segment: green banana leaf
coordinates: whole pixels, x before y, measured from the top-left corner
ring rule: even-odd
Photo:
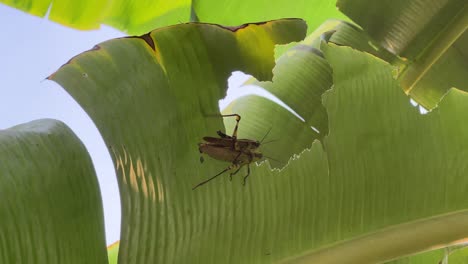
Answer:
[[[142,34],[155,28],[188,21],[190,17],[191,7],[191,0],[175,0],[167,1],[163,0],[149,1],[139,1],[117,0],[109,1],[103,0],[63,1],[41,0],[0,0],[1,3],[11,6],[36,16],[43,17],[48,14],[48,18],[53,21],[63,25],[78,29],[85,30],[97,29],[102,24],[106,24],[131,34]]]
[[[0,263],[45,263],[49,264],[76,263],[107,263],[103,211],[98,182],[89,156],[84,146],[68,127],[59,121],[46,119],[31,122],[0,131],[0,220]]]
[[[408,59],[413,60],[423,51],[427,48],[428,44],[440,37],[439,34],[445,31],[452,31],[454,25],[464,20],[464,14],[467,3],[463,0],[449,0],[445,1],[431,0],[388,0],[378,1],[356,0],[338,0],[337,5],[338,9],[345,14],[358,24],[375,40],[382,46],[393,53],[398,54]]]
[[[466,241],[462,241],[465,243],[463,245],[459,246],[455,246],[447,249],[447,259],[446,263],[441,263],[443,264],[447,264],[449,263],[454,264],[458,264],[467,263],[468,261],[468,249],[466,246]]]
[[[338,45],[350,46],[354,48],[374,55],[387,61],[393,61],[398,59],[384,49],[376,49],[376,46],[372,44],[372,40],[361,30],[355,26],[346,22],[337,20],[328,20],[319,27],[304,40],[288,50],[277,60],[276,65],[273,71],[274,76],[272,81],[260,82],[253,77],[244,84],[249,85],[255,85],[263,88],[274,95],[280,100],[291,108],[311,127],[318,131],[313,138],[321,139],[328,134],[328,120],[326,111],[321,102],[321,97],[323,92],[331,88],[333,83],[330,66],[320,50],[320,44],[323,38]],[[291,152],[281,152],[282,156],[290,157],[293,153],[298,153],[297,149],[290,148]],[[258,134],[252,135],[248,134],[251,138],[261,136]],[[304,101],[310,102],[310,104],[303,104]]]
[[[79,102],[95,121],[112,154],[117,171],[122,203],[122,229],[118,263],[167,263],[208,262],[222,258],[228,248],[218,251],[212,249],[223,244],[219,242],[229,229],[221,232],[211,224],[219,221],[217,212],[223,209],[227,199],[213,200],[213,189],[192,190],[192,186],[217,170],[225,164],[207,163],[200,166],[197,144],[201,138],[222,128],[222,120],[219,116],[218,101],[226,94],[226,81],[232,71],[241,70],[252,74],[263,80],[271,79],[274,62],[274,45],[304,39],[306,30],[305,23],[295,18],[229,28],[205,24],[184,24],[156,30],[142,37],[117,39],[100,44],[94,49],[74,58],[49,78],[61,84]],[[238,254],[231,259],[249,259],[248,255]],[[213,251],[218,255],[213,258]]]
[[[429,109],[435,108],[443,95],[453,86],[468,92],[468,81],[465,77],[468,73],[468,56],[465,48],[468,44],[468,2],[464,0],[449,0],[445,1],[433,0],[399,0],[395,1],[391,0],[377,1],[338,0],[337,5],[340,10],[358,24],[381,46],[391,52],[403,58],[399,63],[400,68],[399,79],[403,89],[419,103]]]
[[[465,32],[441,55],[437,62],[429,67],[425,67],[425,61],[419,65],[414,64],[414,70],[408,69],[408,73],[403,73],[400,78],[402,85],[408,87],[412,85],[409,92],[412,98],[428,109],[432,109],[438,104],[440,100],[451,87],[459,87],[461,90],[468,91],[468,78],[466,78],[468,71],[468,52],[466,48],[468,45],[468,32],[466,28],[468,28],[468,14],[467,17]],[[414,82],[412,80],[419,77],[420,79]],[[427,70],[423,74],[422,70]]]
[[[466,246],[466,241],[460,241],[465,243],[464,244],[455,246],[448,247],[443,249],[434,250],[426,252],[405,258],[393,261],[387,262],[385,263],[389,264],[424,264],[428,263],[443,264],[463,264],[468,262],[468,249]]]
[[[296,0],[293,4],[287,0],[263,1],[256,0],[252,1],[246,0],[201,0],[197,1],[193,1],[193,9],[197,16],[199,22],[218,23],[228,25],[235,25],[252,21],[262,21],[287,17],[296,17],[304,19],[307,23],[309,28],[309,33],[325,21],[332,18],[339,19],[348,20],[348,18],[338,11],[335,5],[335,1],[321,0]]]
[[[385,59],[399,66],[399,79],[403,89],[425,108],[432,109],[436,107],[441,98],[452,86],[468,92],[468,79],[463,77],[468,74],[468,56],[464,47],[468,46],[468,3],[463,0],[431,1],[421,0],[376,1],[366,0],[338,0],[337,8],[361,26],[370,37],[365,36],[375,49],[380,49],[379,53],[391,52],[395,55],[385,54]],[[197,21],[231,25],[289,17],[298,17],[307,21],[310,33],[325,20],[332,18],[347,19],[334,5],[333,1],[319,0],[305,0],[297,1],[292,5],[284,0],[269,2],[261,1],[205,0],[189,1],[185,0],[169,1],[153,1],[149,3],[138,1],[58,1],[51,4],[50,0],[21,1],[9,0],[0,0],[5,4],[21,9],[34,15],[45,16],[50,7],[49,19],[65,25],[81,29],[97,29],[102,22],[132,34],[143,34],[155,28],[190,21]],[[360,50],[364,50],[362,44],[367,45],[361,38],[361,46],[352,46]],[[277,57],[283,53],[286,48],[278,48]],[[367,34],[350,34],[355,38]],[[397,54],[401,59],[395,60]]]
[[[113,245],[108,246],[107,251],[109,260],[109,264],[116,264],[118,263],[118,259],[119,245],[120,245],[119,241],[116,242],[112,244]]]
[[[199,0],[195,1],[183,0],[173,0],[169,1],[163,0],[152,1],[120,0],[107,1],[101,0],[96,1],[90,0],[61,1],[41,0],[0,0],[0,2],[37,16],[44,17],[50,7],[49,19],[73,28],[86,30],[99,28],[100,24],[106,24],[133,35],[140,35],[159,27],[192,21],[228,25],[238,25],[253,22],[292,17],[304,18],[312,30],[325,20],[331,18],[348,19],[338,11],[333,1],[323,0],[300,0],[291,5],[289,1],[284,0],[269,2],[257,0]]]
[[[205,136],[216,136],[216,129],[225,131],[217,107],[218,100],[226,94],[226,79],[233,70],[241,70],[253,75],[262,82],[272,78],[273,44],[301,40],[306,29],[298,20],[282,20],[228,29],[213,25],[185,24],[157,30],[138,38],[126,38],[108,41],[74,58],[50,77],[64,87],[87,111],[101,132],[113,156],[123,205],[122,236],[119,252],[119,263],[241,263],[302,262],[323,263],[364,263],[368,261],[385,261],[426,250],[431,246],[450,243],[468,235],[466,162],[468,145],[468,127],[465,123],[468,104],[468,94],[454,88],[446,95],[438,108],[424,116],[413,107],[393,76],[394,68],[376,56],[346,47],[321,43],[320,48],[328,67],[310,66],[334,84],[330,90],[325,86],[310,92],[324,93],[321,107],[318,99],[280,91],[293,108],[324,107],[328,120],[328,134],[317,136],[317,132],[287,110],[266,99],[253,96],[238,99],[228,106],[225,113],[238,112],[242,117],[239,126],[239,138],[275,140],[261,147],[267,161],[250,165],[250,175],[244,187],[241,179],[248,174],[244,168],[230,181],[225,174],[193,191],[193,186],[225,169],[230,164],[206,158],[204,164],[200,164],[197,144]],[[314,85],[314,79],[298,76],[300,86]],[[291,59],[302,63],[299,56],[310,56],[310,52],[295,52]],[[225,117],[227,133],[231,133],[235,120]],[[277,90],[292,90],[287,82],[278,81]],[[274,70],[277,77],[288,68],[279,65]],[[379,250],[369,250],[369,243],[374,242]],[[385,239],[389,237],[403,238],[395,248],[395,239]]]
[[[389,234],[394,236],[398,239],[401,246],[397,250],[392,252],[394,245],[389,244],[388,241],[392,242],[394,240],[388,240],[388,234],[376,232],[376,234],[370,234],[364,239],[358,238],[332,249],[327,248],[322,252],[315,252],[313,248],[311,255],[305,255],[304,259],[293,259],[292,263],[304,261],[307,263],[373,263],[387,259],[391,259],[399,256],[413,253],[417,251],[427,249],[427,248],[440,243],[449,243],[462,237],[466,236],[466,232],[462,232],[468,228],[464,223],[467,219],[466,216],[452,215],[449,217],[440,219],[442,226],[438,226],[438,229],[434,224],[429,225],[429,229],[435,232],[446,232],[445,237],[441,236],[436,238],[426,234],[426,241],[419,241],[419,243],[412,243],[408,245],[414,237],[420,235],[410,230],[418,230],[419,226],[424,226],[424,222],[420,221],[411,225],[409,227],[399,226],[395,227]],[[381,141],[386,133],[385,131],[393,131],[392,124],[385,129],[383,129],[379,132],[374,130],[376,129],[375,124],[379,123],[378,119],[369,123],[369,120],[363,121],[364,124],[370,123],[369,124],[369,128],[366,129],[373,132],[369,135],[365,132],[361,139],[363,146],[368,144],[375,145],[376,149],[372,152],[363,160],[369,160],[369,163],[373,163],[372,158],[374,155],[378,157],[379,149],[384,153],[388,152],[392,155],[400,155],[393,150],[397,144],[387,143],[389,145],[387,151],[384,142],[380,142],[372,143],[373,136],[375,141]],[[290,67],[285,67],[281,65],[281,58],[274,70],[276,78],[282,77],[287,78],[288,74],[284,73],[289,71],[295,73],[288,76],[293,79],[290,83],[300,82],[301,79],[307,80],[311,72],[308,67],[312,61],[311,59],[302,61],[298,61],[294,56],[299,52],[294,52],[291,58],[297,63]],[[356,60],[356,57],[351,56],[346,52],[336,56],[335,60],[341,62],[340,66],[344,69],[349,69],[352,74],[347,74],[342,78],[346,79],[351,78],[348,76],[354,76],[353,71],[359,72],[363,71],[362,68],[366,69],[375,67],[374,65],[368,66],[361,60]],[[282,89],[284,90],[279,92],[286,96],[290,96],[285,101],[295,100],[298,98],[288,85],[281,86],[281,83],[288,83],[287,80],[282,79],[281,82],[277,82],[273,81],[273,85],[276,85],[275,90],[268,90],[271,92],[277,91]],[[249,123],[257,123],[255,119],[260,120],[265,119],[264,115],[256,118],[255,112],[256,113],[258,109],[263,109],[264,105],[259,105],[257,106],[253,106],[248,109],[243,110],[248,113],[251,112],[251,121],[243,126],[249,126]],[[356,134],[356,133],[349,134],[343,126],[338,129],[334,129],[333,131],[342,131],[343,135],[342,138],[351,139],[353,143],[352,146],[360,144],[353,138]],[[341,124],[345,124],[348,119],[350,123],[346,127],[354,127],[352,126],[362,127],[362,124],[356,122],[356,117],[348,117],[338,122]],[[383,165],[375,164],[378,173],[374,176],[382,175],[392,181],[392,170],[388,170],[388,177],[380,172],[386,167]],[[384,239],[381,252],[372,253],[366,252],[371,245],[374,250],[378,245],[377,240]],[[411,112],[422,119],[424,117],[417,114],[417,110],[408,105],[409,97],[401,103],[403,104],[411,114]],[[399,159],[391,157],[382,160],[386,163],[387,168],[392,166],[390,160],[396,163],[400,163],[405,160],[403,157]],[[404,176],[405,174],[412,173],[409,169],[412,165],[406,165],[399,173],[394,171],[395,174]],[[445,227],[451,222],[444,222],[448,220],[453,222],[453,218],[462,223],[459,225],[454,225],[450,228]],[[303,82],[302,86],[306,87],[309,84],[310,91],[313,91],[315,81]],[[349,160],[354,163],[357,160],[354,158],[359,156],[355,154],[351,154],[350,157],[336,160]],[[377,105],[388,100],[391,100],[389,96],[382,96],[383,99],[375,101]],[[359,99],[353,98],[349,96],[344,96],[344,100],[349,101],[353,104]],[[374,106],[362,111],[371,113],[379,108]],[[370,76],[369,80],[382,80],[382,76]],[[369,201],[375,201],[375,197],[369,197],[361,202],[365,204]],[[350,210],[356,210],[356,206],[351,204],[347,206],[343,205],[344,208],[350,208]],[[296,130],[293,128],[284,133],[284,137],[287,138],[291,132]],[[412,215],[409,212],[399,212],[400,217]],[[415,176],[419,175],[420,179],[424,179],[423,172],[414,172]],[[391,81],[391,69],[387,69],[387,79]],[[400,109],[403,107],[385,107],[390,111]],[[400,136],[406,137],[408,133],[403,133],[394,139],[399,141],[401,140]],[[321,74],[317,74],[317,76],[325,76],[329,70],[322,70]],[[363,179],[363,182],[356,184],[364,184],[374,177],[369,175],[369,179]],[[382,89],[382,85],[375,84],[372,89]],[[374,187],[367,187],[377,193],[380,191]],[[446,147],[442,143],[441,147],[433,146],[435,150]],[[364,188],[354,193],[364,193],[366,189],[364,186]],[[431,143],[431,136],[429,135],[425,143]],[[342,152],[344,144],[340,143],[338,148]],[[389,194],[388,190],[384,190],[384,192],[380,195],[384,196]],[[403,184],[400,184],[400,187],[393,188],[397,190],[402,187],[409,188]],[[382,198],[382,202],[384,205],[389,198]],[[368,96],[367,101],[373,101],[373,96]],[[415,128],[421,124],[414,124],[413,130],[420,130]],[[389,213],[392,215],[397,215],[398,209],[394,209],[395,213]],[[406,151],[410,151],[415,148],[408,146]],[[336,67],[332,67],[334,73],[338,74]],[[341,102],[335,105],[341,107],[345,103]],[[252,133],[253,127],[247,127],[248,131]],[[348,195],[348,199],[343,198],[343,201],[351,199],[352,195]],[[364,211],[365,206],[361,205],[360,207],[360,211]],[[467,98],[466,97],[465,93],[461,92],[460,96]],[[297,106],[297,104],[288,104],[293,108]],[[310,102],[309,98],[303,97],[306,102]],[[362,113],[352,113],[358,116],[362,116]],[[439,177],[443,177],[444,174],[441,170]],[[438,195],[439,198],[445,199],[444,195]],[[279,72],[277,68],[281,68],[285,72]],[[369,167],[366,161],[361,162],[366,166]],[[364,175],[367,173],[361,172],[356,175]],[[356,180],[356,177],[350,177],[351,181]],[[349,183],[342,183],[343,186],[349,186]],[[418,185],[417,180],[414,184],[416,189]],[[357,249],[360,247],[365,248],[365,251]],[[411,155],[419,156],[413,151]],[[408,138],[407,141],[415,141],[411,138]],[[337,199],[337,197],[329,198],[329,200]],[[462,204],[463,199],[459,199],[459,203]],[[403,243],[405,238],[408,240],[407,243]],[[394,206],[397,206],[402,203],[395,203]],[[293,88],[300,87],[300,86],[296,84]],[[330,108],[328,108],[329,117],[330,119]],[[403,125],[397,127],[406,127],[407,124]],[[330,162],[330,169],[334,168]],[[434,243],[434,239],[438,240],[438,243]],[[376,179],[371,182],[380,182]],[[282,56],[285,57],[287,61],[287,54]],[[237,112],[241,112],[242,111],[236,108]],[[370,142],[371,143],[366,142],[368,137]],[[386,155],[380,155],[382,159]],[[422,200],[416,200],[415,204]],[[322,212],[316,214],[319,215],[323,215]],[[427,231],[427,229],[423,229],[419,231]],[[354,262],[350,262],[350,258],[352,258]],[[247,99],[241,98],[242,102]],[[227,112],[232,111],[229,107]],[[429,221],[436,221],[430,218]],[[407,119],[407,114],[405,114],[405,119]],[[443,161],[443,156],[439,158]],[[463,162],[458,163],[463,166]],[[386,213],[383,209],[381,213]],[[402,94],[399,96],[405,98]],[[232,121],[229,125],[232,127]],[[349,60],[343,59],[345,58],[349,58]],[[337,84],[335,80],[335,88]],[[396,86],[393,82],[392,86]],[[399,128],[395,128],[397,132]],[[251,137],[255,137],[254,133]],[[459,173],[463,174],[463,170]],[[348,212],[352,215],[352,211]],[[323,252],[329,253],[325,255]],[[368,258],[360,258],[362,257],[370,257]],[[273,120],[273,123],[278,123]],[[316,70],[320,68],[317,66]],[[403,183],[404,179],[400,181]],[[459,193],[462,195],[463,191]],[[423,155],[421,152],[421,158]],[[275,118],[276,114],[273,115]],[[356,66],[361,65],[361,67]],[[423,244],[427,242],[428,244]]]

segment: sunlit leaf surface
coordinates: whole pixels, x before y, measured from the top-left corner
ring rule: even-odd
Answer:
[[[347,20],[347,17],[338,11],[335,1],[323,0],[299,0],[292,2],[285,0],[265,1],[253,0],[202,0],[200,1],[193,1],[193,8],[200,21],[205,22],[219,23],[229,25],[235,25],[252,21],[262,21],[287,17],[298,17],[304,19],[307,23],[309,27],[309,33],[326,20],[334,18]]]
[[[131,0],[76,0],[62,1],[40,0],[0,0],[3,3],[37,16],[44,17],[50,8],[49,19],[70,27],[86,30],[99,28],[100,24],[106,24],[133,35],[143,34],[156,28],[176,24],[188,22],[198,22],[213,23],[233,26],[246,23],[264,21],[276,19],[297,17],[306,20],[312,30],[328,18],[348,19],[336,9],[335,1],[323,0],[304,0],[296,1],[292,4],[285,0],[275,1],[247,0],[199,0],[195,1],[183,0],[157,0],[153,1]]]
[[[169,1],[161,0],[149,1],[127,0],[75,0],[63,1],[41,0],[0,0],[3,3],[37,16],[44,17],[49,11],[48,18],[63,25],[78,29],[85,30],[95,29],[99,28],[101,24],[106,24],[114,27],[120,30],[134,34],[143,34],[155,28],[172,24],[187,22],[190,17],[191,0],[173,0]]]
[[[246,249],[242,241],[226,241],[226,237],[234,237],[255,226],[249,225],[232,225],[234,219],[245,221],[243,206],[237,214],[231,208],[241,200],[234,200],[233,193],[246,192],[237,180],[231,184],[224,184],[220,181],[199,189],[192,191],[194,185],[226,166],[220,162],[200,164],[197,144],[203,136],[214,135],[216,130],[223,129],[222,120],[219,116],[218,101],[225,95],[227,78],[232,71],[239,70],[252,74],[263,80],[271,79],[274,62],[274,45],[303,39],[305,35],[305,23],[296,19],[287,19],[243,26],[235,28],[224,28],[216,25],[194,24],[183,24],[154,31],[144,37],[118,39],[99,44],[95,49],[76,57],[50,77],[64,86],[77,100],[93,118],[105,139],[116,165],[123,206],[122,235],[119,256],[119,263],[154,263],[218,262],[222,258],[235,263],[250,259],[255,252],[240,254],[230,248]],[[228,196],[219,196],[222,190]]]
[[[395,227],[396,233],[411,239],[415,234],[398,226],[466,209],[468,142],[468,127],[465,123],[468,111],[468,94],[455,89],[450,91],[437,109],[423,116],[411,104],[392,76],[393,67],[375,56],[346,47],[322,44],[321,49],[331,70],[333,86],[321,98],[328,117],[328,135],[315,143],[316,132],[291,113],[266,99],[250,96],[234,101],[225,111],[242,113],[238,138],[260,139],[271,129],[270,138],[276,140],[261,147],[265,154],[282,162],[293,153],[300,154],[300,158],[293,158],[282,171],[270,171],[270,161],[258,166],[251,164],[251,174],[245,187],[241,183],[247,169],[241,170],[231,182],[226,174],[193,191],[191,187],[225,169],[229,164],[207,158],[200,165],[197,144],[205,136],[216,136],[216,130],[223,130],[222,119],[216,116],[218,100],[225,94],[226,80],[232,70],[242,70],[265,82],[270,78],[273,65],[273,44],[301,40],[304,32],[303,24],[295,19],[250,25],[235,29],[227,29],[212,25],[194,24],[179,25],[155,31],[141,38],[118,39],[100,44],[96,49],[77,56],[49,78],[61,84],[85,108],[99,128],[114,158],[123,202],[123,229],[119,257],[120,263],[220,263],[267,263],[287,259],[295,263],[297,255],[313,259],[315,250],[355,239],[364,235],[379,237],[382,228]],[[406,241],[404,254],[415,253],[427,246],[468,235],[463,232],[447,235],[429,222],[428,230],[434,232],[431,236],[419,237],[418,243]],[[320,100],[291,95],[290,106],[294,109],[316,108]],[[374,260],[384,261],[396,257],[382,244],[384,250],[372,255],[367,248],[354,248],[353,256],[364,252]],[[337,253],[337,263],[350,263],[350,255]],[[452,220],[463,219],[465,210],[459,214],[444,216]],[[281,84],[275,94],[283,93],[292,88]],[[294,61],[311,54],[297,52]],[[225,119],[230,134],[232,119]]]

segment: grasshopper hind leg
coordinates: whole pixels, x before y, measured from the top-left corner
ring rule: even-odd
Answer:
[[[239,165],[234,163],[233,163],[222,171],[220,172],[214,176],[198,184],[191,189],[194,190],[199,187],[207,183],[216,178],[222,174],[226,172],[235,168],[239,168]]]
[[[241,116],[237,114],[230,114],[228,115],[222,115],[222,117],[235,117],[236,121],[236,123],[232,136],[232,138],[237,139],[237,134],[239,123],[240,119],[241,121]]]

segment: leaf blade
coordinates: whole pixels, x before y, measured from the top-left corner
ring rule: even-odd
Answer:
[[[216,173],[218,169],[228,165],[218,163],[199,165],[197,143],[201,138],[222,128],[217,102],[226,93],[226,80],[233,70],[244,70],[264,80],[271,78],[274,61],[274,44],[301,40],[305,35],[305,22],[297,19],[287,19],[230,28],[207,24],[183,24],[156,30],[142,37],[118,39],[100,44],[97,48],[76,57],[49,78],[59,83],[78,101],[94,120],[111,152],[117,171],[123,207],[122,212],[122,230],[118,263],[187,262],[215,262],[212,249],[221,245],[215,238],[220,234],[221,226],[211,229],[216,213],[225,210],[211,199],[217,191],[206,189],[191,191],[192,187],[203,178]],[[216,252],[218,258],[228,253],[225,248]],[[245,259],[245,256],[230,255],[233,260]],[[221,198],[217,202],[226,202],[228,198]],[[214,114],[219,114],[214,118],[209,116]]]
[[[0,225],[2,255],[0,257],[3,263],[107,263],[105,244],[104,222],[101,199],[97,180],[89,157],[83,145],[67,126],[58,121],[45,119],[31,122],[0,131],[0,154],[2,161],[0,165],[0,193],[3,201],[0,205],[0,215],[3,219]]]

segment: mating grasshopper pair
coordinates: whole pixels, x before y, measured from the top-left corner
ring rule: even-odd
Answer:
[[[203,137],[204,142],[199,144],[199,150],[201,154],[206,154],[215,159],[223,161],[231,162],[231,165],[226,168],[222,171],[214,176],[204,181],[193,187],[193,190],[214,179],[227,171],[234,170],[234,171],[230,173],[230,180],[232,180],[232,176],[238,173],[243,166],[247,164],[247,175],[244,176],[243,181],[244,186],[247,178],[250,174],[250,163],[257,161],[263,158],[263,156],[259,149],[261,142],[255,140],[245,139],[237,139],[237,133],[240,119],[242,118],[237,114],[231,114],[229,115],[222,115],[222,117],[236,117],[236,124],[232,136],[227,135],[220,131],[217,131],[219,138],[215,137]],[[199,161],[203,162],[203,157],[201,157]]]

